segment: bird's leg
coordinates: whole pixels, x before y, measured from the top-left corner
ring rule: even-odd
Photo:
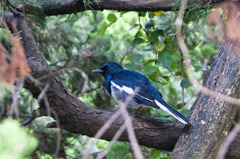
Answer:
[[[140,110],[142,107],[141,105],[135,112],[134,115],[138,115],[137,114]]]

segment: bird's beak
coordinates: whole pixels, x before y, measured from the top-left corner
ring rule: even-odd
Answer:
[[[100,69],[95,69],[97,70],[93,70],[92,73],[99,73],[104,72]]]

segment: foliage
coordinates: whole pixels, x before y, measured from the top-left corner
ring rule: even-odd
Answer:
[[[129,151],[130,147],[129,144],[121,142],[118,142],[114,144],[108,152],[106,157],[108,158],[106,159],[132,159],[133,157],[131,153]]]
[[[25,128],[20,127],[18,122],[13,120],[7,119],[0,123],[0,158],[17,158],[22,159],[30,156],[33,151],[36,147],[38,143],[37,139],[32,136],[31,133],[29,134],[28,130]]]
[[[127,69],[137,71],[147,76],[155,87],[163,94],[163,98],[170,104],[181,112],[185,117],[191,113],[189,109],[194,101],[194,96],[198,93],[193,90],[186,73],[185,63],[176,41],[176,35],[175,24],[176,16],[175,12],[123,12],[105,11],[101,12],[93,11],[87,11],[75,14],[46,17],[44,16],[36,3],[32,3],[32,9],[37,12],[30,17],[28,22],[31,27],[39,49],[53,71],[55,71],[65,68],[77,67],[86,73],[89,79],[89,83],[85,93],[81,94],[84,81],[82,77],[78,72],[70,71],[65,71],[57,74],[58,77],[69,90],[84,102],[91,105],[102,109],[115,110],[116,102],[108,95],[103,86],[105,82],[100,75],[92,74],[91,71],[97,68],[107,61],[114,61],[120,63]],[[190,15],[200,8],[192,6],[189,10],[184,26],[183,34],[188,46],[193,65],[194,76],[201,81],[203,76],[208,70],[212,60],[217,51],[216,45],[209,42],[204,25],[205,21],[205,17],[200,17],[196,22]],[[38,138],[39,144],[34,155],[45,158],[51,158],[56,150],[56,131],[51,129],[45,129],[43,126],[51,120],[48,118],[40,118],[29,126],[33,131],[34,135]],[[59,156],[65,158],[66,156],[78,158],[83,155],[84,150],[91,139],[85,136],[75,134],[65,131],[63,131]],[[18,102],[19,110],[20,114],[29,115],[37,106],[37,102],[27,90],[23,89]],[[129,144],[118,142],[107,152],[107,158],[133,158]],[[166,120],[174,120],[169,114],[161,110],[157,110],[153,108],[148,108],[140,113],[144,116]],[[169,153],[147,148],[143,148],[145,158],[167,158]],[[98,152],[106,148],[108,142],[99,139],[93,152]],[[11,105],[11,95],[5,94],[4,98],[5,102],[1,103],[1,107],[6,106],[6,101]],[[34,147],[24,155],[29,155],[35,147]],[[86,7],[92,2],[85,0]],[[0,89],[4,88],[5,84],[0,83]],[[0,28],[0,34],[6,36],[4,32]],[[27,119],[23,117],[20,117],[21,122]],[[8,126],[7,129],[11,129],[11,124]],[[3,95],[0,94],[1,101]],[[15,125],[16,129],[20,128]]]

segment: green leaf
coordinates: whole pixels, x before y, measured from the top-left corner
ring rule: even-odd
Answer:
[[[144,24],[146,29],[148,30],[149,29],[155,26],[154,25],[154,24],[152,20],[149,21]]]
[[[158,51],[162,51],[164,48],[164,42],[160,42],[158,41],[154,43],[154,48]]]
[[[199,72],[202,68],[201,66],[195,66],[194,69],[195,72]]]
[[[100,149],[106,149],[109,143],[108,141],[104,140],[98,139],[96,143],[96,146]]]
[[[155,149],[153,149],[151,153],[151,156],[155,159],[159,157],[160,151]]]
[[[187,78],[185,78],[181,81],[180,85],[182,88],[186,88],[190,87],[191,83],[190,82]]]
[[[159,83],[163,86],[167,85],[167,83],[165,82],[161,82]]]
[[[173,61],[177,61],[181,60],[181,55],[179,54],[171,54],[171,59],[172,57]]]
[[[129,64],[125,64],[124,67],[129,70],[133,70],[134,72],[135,68],[135,65],[131,63],[127,63]]]
[[[156,61],[155,59],[151,59],[147,61],[143,64],[146,65],[147,65]]]
[[[104,29],[105,29],[110,25],[108,23],[104,21],[102,24],[101,28]]]
[[[136,38],[138,38],[142,37],[143,33],[140,31],[138,31],[135,35]]]
[[[116,15],[115,15],[111,13],[109,15],[108,13],[107,19],[108,21],[113,23],[113,21],[114,23],[117,19]]]
[[[190,50],[188,50],[189,54],[189,55],[193,56],[197,56],[197,55],[194,51]]]
[[[164,78],[168,83],[170,79],[169,76],[162,76],[162,78]]]
[[[131,43],[131,45],[137,45],[143,43],[145,41],[141,38],[138,38],[134,39]]]
[[[169,67],[173,62],[172,58],[169,56],[164,56],[166,57],[159,58],[159,61],[162,65],[162,67]]]
[[[164,35],[163,30],[154,30],[151,35],[150,39],[153,41],[156,41],[157,40],[159,36],[163,36]]]
[[[100,29],[97,33],[98,38],[99,37],[103,36],[104,32],[105,31],[101,29],[101,31]]]
[[[0,158],[15,158],[19,159],[30,158],[31,154],[34,150],[37,147],[38,143],[37,139],[30,133],[28,129],[24,127],[20,127],[18,122],[14,120],[9,119],[5,119],[0,125]]]
[[[153,81],[157,82],[156,77],[156,75],[155,74],[151,74],[147,76],[149,77],[148,78],[152,81]],[[145,73],[145,70],[144,71]],[[146,72],[146,74],[147,74],[147,73]]]
[[[170,56],[170,53],[168,51],[164,50],[158,53],[158,58],[161,58],[166,56]]]
[[[150,12],[153,14],[157,16],[161,16],[165,14],[164,13],[163,11],[157,11],[153,12]]]
[[[142,55],[138,54],[133,54],[130,59],[131,62],[138,62],[142,59]]]
[[[126,58],[127,60],[131,60],[129,59],[134,55],[132,54],[128,55]]]
[[[177,67],[178,66],[176,61],[173,61],[170,67],[172,70],[175,70]]]
[[[136,27],[140,26],[140,24],[135,24],[132,26],[131,27],[129,30],[131,30],[135,28]]]
[[[106,155],[106,158],[109,159],[130,159],[134,158],[129,150],[130,150],[130,145],[128,143],[120,142],[116,142],[108,151]]]

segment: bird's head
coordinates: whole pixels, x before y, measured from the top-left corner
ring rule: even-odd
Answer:
[[[113,62],[110,62],[106,63],[98,69],[91,71],[95,73],[95,72],[103,74],[105,77],[105,75],[109,75],[111,76],[120,72],[123,70],[123,69],[124,68],[117,63]]]

